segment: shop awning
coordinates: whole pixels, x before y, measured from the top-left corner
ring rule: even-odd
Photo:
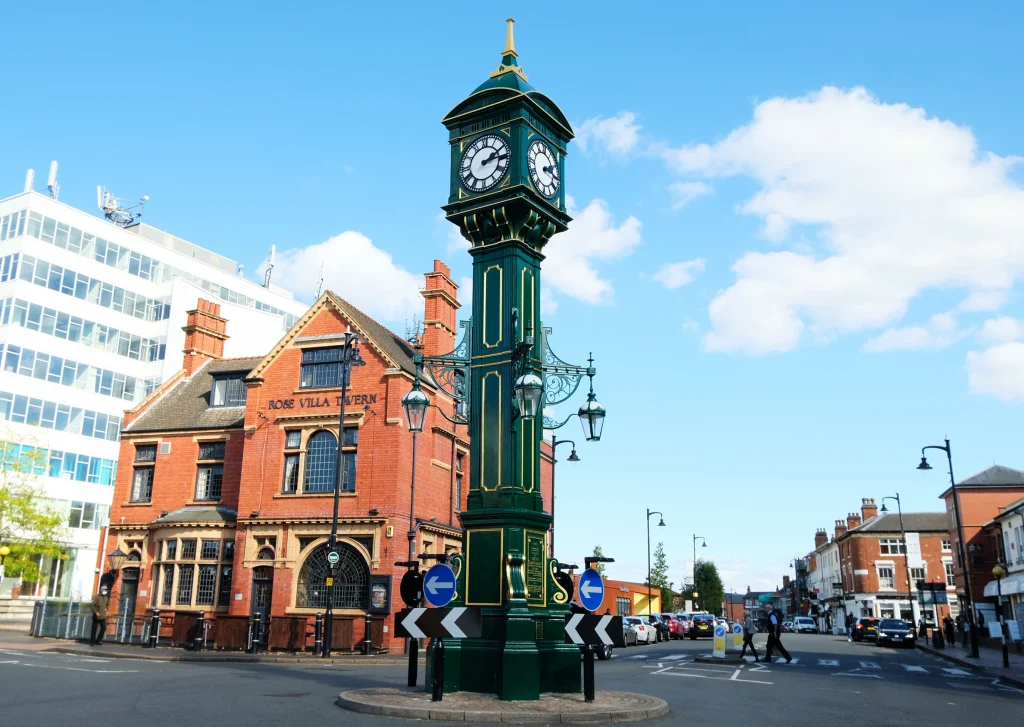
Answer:
[[[1009,576],[1001,579],[1001,591],[1003,595],[1024,594],[1024,574]],[[995,579],[986,584],[984,591],[985,597],[997,597],[999,588]]]

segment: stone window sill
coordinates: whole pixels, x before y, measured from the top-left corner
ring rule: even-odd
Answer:
[[[151,507],[154,505],[150,500],[145,502],[126,502],[122,503],[122,507]]]
[[[274,495],[274,499],[286,499],[309,498],[333,498],[335,493],[331,492],[329,493],[278,493]],[[342,498],[349,497],[355,497],[357,493],[353,492],[340,492],[338,496]]]

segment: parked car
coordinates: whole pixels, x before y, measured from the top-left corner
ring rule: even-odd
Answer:
[[[879,619],[872,617],[863,617],[858,619],[853,629],[852,636],[852,640],[856,642],[865,641],[876,641],[879,621]]]
[[[877,624],[876,639],[878,645],[904,645],[914,648],[916,636],[914,627],[905,621],[897,619],[883,619]]]
[[[637,637],[637,644],[643,643],[646,644],[655,643],[657,638],[656,629],[647,623],[644,619],[634,616],[624,618],[625,620],[633,629]]]
[[[652,614],[641,617],[646,619],[655,629],[656,637],[655,642],[668,641],[670,638],[670,628],[667,621],[659,614]]]
[[[805,616],[798,616],[793,619],[794,628],[794,632],[799,633],[811,633],[815,634],[819,633],[818,626],[813,618]]]
[[[692,625],[688,632],[690,639],[695,640],[700,636],[706,636],[713,637],[714,633],[715,618],[710,614],[693,614],[692,621]]]
[[[795,628],[793,621],[788,619],[782,622],[781,627],[782,631],[786,633],[793,633]]]
[[[685,633],[683,624],[676,614],[664,613],[660,615],[667,623],[669,627],[670,639],[682,639]]]
[[[626,647],[632,646],[636,646],[638,643],[637,633],[629,623],[627,618],[623,618],[622,624],[623,630],[623,640]]]

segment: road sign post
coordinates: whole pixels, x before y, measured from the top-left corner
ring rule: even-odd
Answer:
[[[395,562],[395,566],[405,566],[410,569],[404,575],[400,584],[400,595],[408,607],[419,607],[422,596],[422,575],[419,571],[420,562],[416,560]],[[414,639],[408,639],[408,658],[407,687],[415,687],[418,680],[418,641]],[[398,620],[396,616],[396,637]]]
[[[594,656],[594,646],[584,646],[583,677],[585,702],[590,703],[595,700]]]

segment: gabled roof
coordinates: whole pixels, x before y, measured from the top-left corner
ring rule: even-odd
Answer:
[[[345,319],[359,335],[360,343],[373,349],[393,368],[398,368],[412,375],[417,372],[413,358],[415,352],[409,343],[345,300],[331,291],[326,291],[305,313],[265,357],[258,359],[250,374],[250,378],[261,378],[265,370],[290,343],[301,336],[302,331],[313,318],[327,307],[333,308]]]
[[[910,532],[948,532],[948,521],[946,513],[941,512],[933,513],[903,513],[902,517],[905,531]],[[857,533],[900,533],[900,516],[896,513],[887,513],[869,519],[860,525],[847,531],[846,535]]]
[[[957,486],[1016,486],[1024,485],[1024,471],[998,465],[994,465],[982,471],[957,483]]]
[[[190,376],[179,381],[167,391],[125,428],[125,432],[132,433],[202,429],[220,429],[244,426],[245,406],[209,408],[209,398],[214,375],[231,373],[246,374],[261,360],[258,356],[208,361]]]

